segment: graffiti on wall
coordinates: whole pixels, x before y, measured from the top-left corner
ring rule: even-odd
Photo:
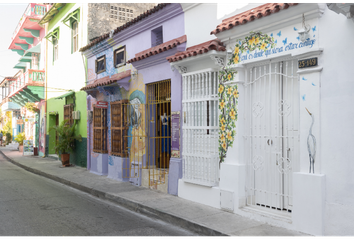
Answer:
[[[131,93],[129,97],[130,107],[131,108],[129,112],[130,113],[129,120],[130,125],[128,131],[128,148],[130,161],[137,161],[141,162],[143,157],[145,154],[145,104],[145,95],[141,90],[136,90]]]

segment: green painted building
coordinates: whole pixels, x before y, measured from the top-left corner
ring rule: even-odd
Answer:
[[[79,48],[87,44],[87,26],[85,16],[87,16],[87,4],[66,3],[55,3],[52,7],[42,19],[40,23],[46,25],[46,37],[47,41],[46,58],[47,101],[46,116],[46,155],[56,157],[54,148],[58,137],[52,127],[61,123],[64,119],[68,119],[70,124],[76,123],[75,133],[82,136],[82,142],[76,141],[74,150],[70,155],[70,163],[74,164],[78,166],[86,167],[87,163],[87,120],[86,93],[79,89],[85,85],[86,68],[82,57]]]

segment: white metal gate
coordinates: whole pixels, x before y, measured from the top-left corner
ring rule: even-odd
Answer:
[[[297,60],[283,60],[285,61],[272,62],[259,66],[248,67],[245,87],[246,93],[246,105],[245,154],[247,161],[247,205],[252,206],[259,206],[284,211],[291,212],[292,206],[292,172],[298,168],[299,148],[299,78],[297,74]]]

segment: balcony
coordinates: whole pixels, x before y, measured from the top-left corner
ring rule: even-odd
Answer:
[[[23,55],[23,51],[28,50],[30,45],[37,44],[34,38],[40,37],[39,32],[42,28],[38,23],[48,11],[48,6],[46,5],[38,4],[34,3],[30,3],[27,8],[16,27],[13,34],[9,48]]]
[[[37,70],[29,69],[28,71],[18,77],[17,80],[13,81],[9,87],[9,93],[8,97],[14,102],[21,106],[28,102],[36,102],[41,101],[44,97],[45,74],[45,70]]]

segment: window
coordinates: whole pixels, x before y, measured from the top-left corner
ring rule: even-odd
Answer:
[[[122,101],[111,102],[111,154],[121,157],[126,157],[128,152],[127,150],[128,144],[128,130],[129,128],[127,107],[130,101],[126,100],[120,100]]]
[[[32,69],[39,69],[39,54],[37,53],[32,53],[31,68]]]
[[[214,186],[218,184],[219,165],[218,148],[219,131],[218,102],[218,72],[208,71],[198,73],[183,76],[182,88],[183,90],[182,98],[183,138],[183,177],[184,181],[207,186]]]
[[[93,113],[94,117],[93,126],[93,152],[102,153],[107,153],[107,109],[101,108],[97,108],[95,104],[93,109],[94,109]]]
[[[58,40],[57,38],[53,38],[53,51],[54,51],[53,55],[53,59],[54,61],[58,60]]]
[[[97,59],[95,65],[96,63],[96,72],[97,74],[106,71],[106,56],[104,55],[102,56]]]
[[[163,31],[162,26],[159,27],[151,31],[151,46],[154,47],[159,45],[163,43]]]
[[[125,45],[124,47],[118,48],[118,49],[114,51],[114,57],[115,67],[119,67],[120,66],[125,65],[126,61],[125,56]]]
[[[72,51],[73,53],[77,51],[78,49],[78,22],[76,21],[75,20],[72,24]]]
[[[64,105],[64,120],[68,120],[67,125],[68,123],[71,127],[73,125],[74,121],[73,116],[72,118],[72,113],[74,110],[74,105],[72,104],[67,104],[69,105]]]

